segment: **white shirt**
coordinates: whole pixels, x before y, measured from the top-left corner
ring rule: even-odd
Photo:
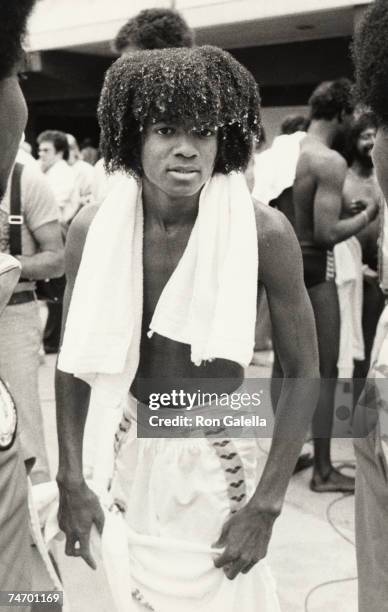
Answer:
[[[75,173],[65,160],[59,160],[48,169],[45,174],[54,193],[55,198],[60,210],[61,218],[61,222],[65,224],[70,221],[78,210],[78,200],[76,186],[76,180]]]

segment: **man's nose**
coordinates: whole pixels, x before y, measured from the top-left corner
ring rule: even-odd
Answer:
[[[178,140],[175,147],[174,154],[180,156],[188,158],[196,157],[198,155],[198,151],[193,137],[189,135],[182,135]]]

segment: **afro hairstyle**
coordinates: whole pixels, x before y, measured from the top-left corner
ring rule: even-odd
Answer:
[[[140,50],[146,50],[179,47],[192,47],[194,43],[194,34],[180,14],[174,10],[161,8],[145,9],[127,22],[119,31],[113,43],[114,50],[118,53],[122,53],[130,45]]]
[[[25,31],[27,19],[36,0],[0,0],[0,78],[1,80],[10,75],[14,67],[20,60],[22,56],[22,50],[21,46]]]
[[[151,123],[163,121],[192,126],[198,129],[210,128],[218,130],[218,151],[214,171],[226,174],[234,170],[245,170],[251,154],[253,141],[260,133],[260,100],[258,87],[252,75],[227,52],[212,46],[143,51],[119,58],[107,72],[99,104],[98,114],[101,131],[101,149],[108,172],[119,170],[129,172],[138,177],[142,177],[141,156],[142,134],[145,127]]]
[[[356,91],[359,101],[371,108],[381,123],[388,126],[388,5],[387,0],[375,0],[367,11],[356,33],[352,48],[356,79]]]
[[[325,120],[330,120],[340,116],[342,112],[349,114],[353,113],[354,106],[353,101],[352,84],[346,77],[332,81],[326,81],[321,83],[313,92],[309,100],[310,112],[311,119],[316,120],[324,119]]]

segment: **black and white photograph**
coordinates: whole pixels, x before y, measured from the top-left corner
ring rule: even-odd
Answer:
[[[0,611],[113,612],[388,612],[388,141],[388,0],[0,0]]]

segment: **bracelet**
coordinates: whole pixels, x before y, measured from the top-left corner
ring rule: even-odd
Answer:
[[[366,210],[364,210],[359,214],[362,215],[365,217],[365,221],[366,221],[365,225],[368,225],[370,221],[368,214]]]

